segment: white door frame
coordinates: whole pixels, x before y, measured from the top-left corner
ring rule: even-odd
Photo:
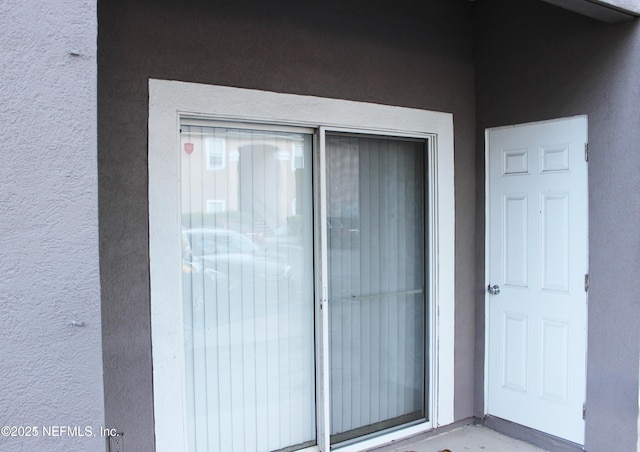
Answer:
[[[382,133],[431,137],[434,142],[429,160],[428,265],[429,305],[429,356],[430,364],[429,387],[429,422],[341,448],[345,451],[360,450],[454,422],[454,333],[455,329],[454,292],[455,215],[453,139],[453,118],[451,114],[366,103],[173,81],[149,79],[149,238],[155,429],[157,451],[184,450],[186,442],[184,339],[181,303],[175,303],[182,295],[181,273],[174,263],[181,261],[179,207],[179,125],[181,116],[212,118],[217,120],[312,127],[318,129],[322,126],[354,130],[375,130]],[[329,451],[328,430],[320,425],[328,420],[325,413],[319,420],[318,442],[320,450]],[[318,380],[326,382],[327,369],[324,357],[318,356],[322,370]],[[326,300],[326,291],[321,287],[321,300]]]
[[[587,124],[587,132],[588,130],[588,119],[587,115],[576,115],[578,116],[559,118],[505,126],[501,126],[485,129],[485,277],[483,286],[484,290],[485,300],[484,319],[485,317],[484,358],[484,400],[483,413],[487,416],[488,412],[489,382],[489,361],[488,357],[489,349],[489,340],[490,336],[489,325],[490,294],[488,292],[487,287],[493,283],[491,279],[490,238],[490,182],[490,152],[489,131],[496,130],[518,126],[524,126],[549,123],[577,118],[583,118]],[[586,354],[588,347],[587,337],[588,317],[587,303],[584,308],[587,315],[585,326],[585,382],[586,380]],[[586,194],[587,222],[589,217],[588,186],[588,182],[585,186]],[[587,231],[586,257],[587,267],[586,272],[588,276],[589,251],[588,240],[589,240]],[[587,133],[585,147],[585,159],[588,159],[588,131]],[[585,280],[585,289],[588,302],[588,284]],[[587,183],[588,181],[588,166],[587,168]],[[588,232],[588,224],[585,226]]]

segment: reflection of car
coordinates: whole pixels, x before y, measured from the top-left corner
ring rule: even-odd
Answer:
[[[244,285],[255,283],[261,280],[276,281],[289,278],[291,267],[266,258],[260,247],[244,235],[232,230],[200,228],[183,230],[183,248],[188,247],[188,254],[192,263],[202,266],[206,269],[225,275],[236,284],[244,283]]]
[[[183,239],[187,240],[191,250],[192,256],[200,258],[220,254],[253,253],[259,252],[259,247],[247,237],[237,232],[224,229],[210,229],[203,228],[199,229],[191,229],[183,231]]]

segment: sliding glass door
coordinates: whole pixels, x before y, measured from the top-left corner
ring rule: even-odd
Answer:
[[[185,120],[181,127],[181,222],[187,430],[190,451],[289,451],[315,447],[326,434],[333,445],[427,419],[426,398],[425,193],[426,140],[330,132],[317,141],[315,130],[218,124],[200,120]],[[328,325],[321,325],[317,284],[321,279],[328,282]],[[312,167],[314,153],[323,157],[325,172]],[[327,228],[327,240],[319,240],[320,229]],[[328,424],[317,420],[328,412]],[[324,142],[324,149],[313,148],[315,142]],[[328,356],[326,367],[317,356]]]
[[[331,442],[336,443],[426,418],[425,375],[425,321],[424,190],[425,140],[416,140],[333,133],[326,136],[328,256],[330,368]]]

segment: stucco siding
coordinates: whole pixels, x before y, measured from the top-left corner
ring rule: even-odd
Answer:
[[[155,2],[121,1],[99,2],[99,124],[100,216],[105,368],[106,418],[125,430],[126,443],[140,452],[153,449],[153,414],[149,301],[147,153],[148,78],[169,79],[403,106],[454,113],[456,181],[456,363],[455,393],[455,419],[469,418],[473,413],[474,226],[475,204],[474,94],[472,48],[472,11],[468,2],[352,2],[330,1],[320,5],[307,2]]]
[[[2,354],[0,362],[0,425],[37,427],[38,437],[0,437],[0,450],[94,451],[104,449],[105,440],[98,429],[104,425],[98,241],[97,193],[97,102],[96,51],[97,17],[95,1],[61,0],[54,2],[5,1],[0,3],[0,49],[0,122],[2,126],[0,137],[0,331]],[[80,427],[82,434],[93,432],[95,436],[72,437],[54,427]],[[49,437],[44,427],[53,427]]]

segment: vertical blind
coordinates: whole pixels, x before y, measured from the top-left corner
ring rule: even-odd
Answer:
[[[273,451],[315,444],[315,410],[311,151],[312,135],[307,134],[194,126],[183,126],[181,136],[181,161],[183,272],[188,421],[190,449],[200,451]]]
[[[326,141],[329,279],[331,439],[333,443],[425,418],[425,363],[424,168],[424,141],[328,133]]]

